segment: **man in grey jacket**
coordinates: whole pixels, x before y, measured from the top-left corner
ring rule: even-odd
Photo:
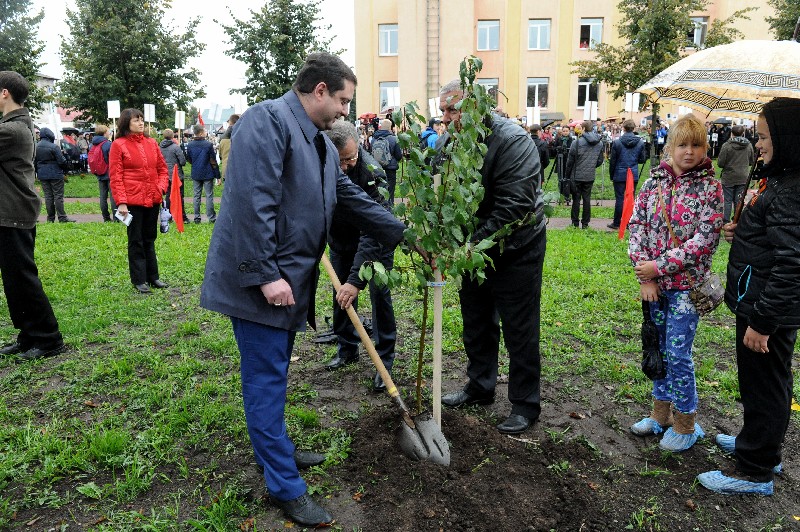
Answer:
[[[165,197],[166,210],[170,210],[170,192],[172,188],[173,172],[173,168],[177,165],[180,184],[181,210],[184,223],[188,223],[189,219],[185,211],[184,194],[184,172],[183,167],[187,162],[185,153],[181,147],[174,140],[174,132],[170,129],[166,129],[162,132],[164,138],[159,145],[161,151],[167,165],[168,171],[169,185],[168,192]]]
[[[322,132],[347,113],[355,91],[356,77],[342,60],[328,53],[309,54],[291,90],[280,98],[259,103],[249,108],[236,123],[236,140],[231,146],[219,218],[212,235],[201,293],[201,306],[230,316],[240,355],[242,391],[248,431],[257,463],[262,466],[269,496],[292,520],[307,527],[330,523],[333,518],[308,495],[306,486],[297,467],[320,462],[310,460],[307,453],[296,454],[284,420],[288,368],[296,333],[305,329],[306,321],[314,325],[314,302],[320,262],[335,209],[386,247],[394,247],[402,238],[405,226],[341,173],[339,153],[333,143]]]
[[[724,202],[723,219],[725,223],[731,222],[731,214],[745,190],[749,174],[749,170],[756,160],[752,145],[744,136],[744,126],[736,125],[731,129],[732,136],[721,148],[717,162],[721,170],[720,180],[723,186]]]
[[[603,163],[603,144],[600,135],[592,131],[593,125],[591,121],[584,121],[582,125],[583,133],[570,147],[566,165],[566,174],[571,181],[572,208],[571,212],[572,226],[578,227],[581,199],[583,203],[583,211],[580,220],[582,229],[588,229],[591,216],[591,193],[595,177],[595,169]]]
[[[29,84],[19,73],[3,70],[0,74],[0,181],[0,273],[12,323],[20,331],[16,340],[0,348],[0,356],[15,355],[24,361],[52,356],[62,352],[65,348],[58,324],[48,298],[43,289],[34,259],[36,224],[42,203],[34,188],[34,128],[28,111],[23,105],[29,93]]]

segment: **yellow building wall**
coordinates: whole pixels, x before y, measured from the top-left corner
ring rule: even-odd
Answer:
[[[440,86],[457,77],[459,65],[464,56],[472,54],[481,58],[485,66],[479,77],[498,78],[501,95],[499,105],[511,116],[525,116],[527,100],[527,77],[549,77],[548,112],[561,111],[567,119],[583,119],[583,109],[577,107],[578,77],[569,63],[594,57],[592,51],[579,48],[580,18],[603,18],[603,42],[622,45],[616,26],[620,19],[616,6],[619,0],[556,0],[544,2],[540,0],[431,0],[434,16],[438,7],[438,77],[432,84]],[[401,103],[417,100],[422,114],[427,115],[429,0],[355,0],[356,73],[359,80],[356,101],[357,114],[379,111],[379,82],[398,81]],[[765,0],[713,0],[706,11],[695,15],[709,17],[709,24],[719,18],[727,18],[737,10],[751,6],[758,7],[757,11],[750,13],[750,19],[734,24],[749,39],[772,39],[765,17],[774,13]],[[551,46],[549,50],[528,50],[528,19],[551,18]],[[500,20],[500,50],[477,52],[477,24],[479,20]],[[393,57],[378,56],[378,24],[396,23],[398,27],[398,55]],[[598,94],[598,118],[622,115],[623,101],[610,98],[606,85],[601,85]],[[677,111],[666,107],[663,114]]]

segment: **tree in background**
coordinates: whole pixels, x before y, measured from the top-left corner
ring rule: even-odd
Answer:
[[[250,20],[238,20],[228,9],[234,21],[231,26],[221,25],[228,37],[231,47],[225,51],[226,55],[241,61],[247,65],[245,87],[233,89],[229,93],[241,92],[246,95],[249,106],[264,100],[279,98],[290,89],[307,55],[314,51],[329,51],[331,39],[322,39],[315,34],[320,30],[329,31],[331,26],[320,27],[316,26],[319,16],[319,0],[304,2],[296,0],[270,0],[257,12],[250,9]]]
[[[581,77],[593,78],[597,82],[605,82],[609,87],[609,92],[616,99],[622,98],[625,93],[633,91],[682,58],[684,51],[690,44],[687,37],[695,27],[690,13],[704,11],[709,0],[622,0],[617,6],[622,16],[617,28],[624,44],[616,46],[601,42],[595,45],[596,60],[577,61],[570,64]],[[736,12],[727,19],[714,22],[709,33],[713,45],[733,41],[740,33],[732,27],[732,23],[739,18],[747,18],[746,13],[751,9],[744,9]],[[659,104],[652,104],[653,116],[658,117]],[[651,159],[655,160],[655,143],[651,143]]]
[[[800,18],[800,3],[796,0],[768,0],[768,4],[775,9],[775,16],[766,18],[774,35],[776,40],[791,40],[794,34],[795,28]]]
[[[170,6],[171,0],[156,2],[140,2],[132,0],[75,0],[75,11],[67,10],[70,32],[69,39],[63,39],[60,53],[66,76],[59,84],[58,98],[62,106],[80,112],[79,119],[105,122],[107,118],[107,100],[120,100],[121,108],[133,107],[143,109],[143,104],[150,103],[156,106],[157,122],[169,126],[173,125],[175,109],[187,109],[190,102],[206,94],[199,86],[198,69],[186,68],[189,58],[197,56],[204,46],[194,39],[194,30],[200,19],[191,20],[184,34],[180,34],[163,23],[166,8]]]
[[[748,7],[734,12],[732,15],[725,19],[717,19],[713,21],[710,27],[705,40],[703,48],[709,48],[720,45],[732,43],[732,42],[745,39],[749,37],[732,25],[740,19],[750,20],[748,13],[756,10],[756,7]]]
[[[44,10],[30,16],[31,4],[30,0],[4,0],[0,5],[0,36],[2,36],[2,46],[0,46],[0,71],[15,71],[27,79],[31,86],[30,94],[26,106],[31,109],[40,109],[47,98],[44,90],[34,85],[41,65],[39,60],[44,48],[44,43],[38,39],[37,29],[44,16]]]

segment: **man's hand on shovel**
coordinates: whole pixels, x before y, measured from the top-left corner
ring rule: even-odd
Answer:
[[[336,301],[343,310],[351,306],[353,302],[357,300],[359,292],[359,289],[350,283],[344,283],[336,294]]]

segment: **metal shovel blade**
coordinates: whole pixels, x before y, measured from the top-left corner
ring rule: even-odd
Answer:
[[[397,430],[397,436],[402,452],[411,459],[420,461],[427,460],[440,465],[449,466],[450,462],[450,451],[448,443],[435,420],[426,413],[413,418],[415,428],[410,427],[405,421],[401,421],[400,425]]]

